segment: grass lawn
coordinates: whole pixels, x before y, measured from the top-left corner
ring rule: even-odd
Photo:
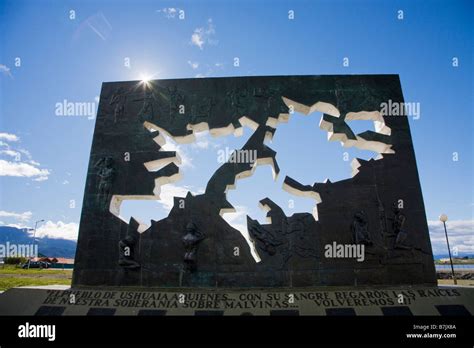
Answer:
[[[26,277],[0,277],[0,291],[4,291],[10,288],[22,286],[30,286],[51,285],[71,285],[71,280],[65,279],[44,278]]]
[[[23,269],[10,265],[0,265],[0,291],[4,291],[12,287],[25,286],[59,285],[70,285],[72,277],[72,270],[32,269]]]
[[[14,265],[0,265],[0,275],[3,274],[7,274],[30,275],[42,275],[46,274],[51,275],[58,275],[71,274],[71,270],[51,269],[37,269],[39,268],[24,269],[17,267]]]
[[[23,269],[10,265],[0,265],[0,291],[4,291],[12,287],[25,286],[57,285],[71,285],[72,275],[72,270],[46,269]],[[453,281],[449,279],[438,279],[438,285],[449,285],[453,284]],[[462,280],[458,280],[458,285],[467,285],[474,286],[474,280]]]
[[[464,279],[458,279],[457,281],[457,285],[468,286],[474,286],[474,280]],[[438,285],[454,285],[453,280],[451,279],[438,279]]]

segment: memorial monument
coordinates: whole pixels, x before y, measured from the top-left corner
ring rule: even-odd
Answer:
[[[294,288],[332,285],[345,286],[437,284],[423,200],[407,116],[402,112],[391,113],[384,105],[403,106],[404,101],[398,75],[347,75],[343,76],[279,76],[158,80],[103,83],[87,176],[72,287],[209,288]],[[234,208],[227,198],[228,190],[233,189],[237,180],[250,180],[257,165],[271,165],[275,176],[279,174],[278,155],[266,142],[277,136],[281,122],[299,122],[295,112],[307,115],[317,111],[322,112],[319,127],[327,132],[329,141],[340,141],[345,146],[374,151],[378,157],[367,161],[359,159],[352,163],[352,178],[335,182],[299,182],[286,176],[282,188],[292,194],[315,199],[314,213],[300,212],[289,216],[269,197],[261,197],[260,206],[266,210],[269,223],[263,224],[247,215],[247,227],[251,240],[251,246],[240,233],[221,217]],[[168,216],[145,227],[133,218],[125,222],[120,216],[121,202],[130,199],[160,199],[160,187],[180,180],[180,154],[162,150],[167,135],[180,144],[196,141],[196,133],[207,130],[215,137],[238,136],[244,127],[250,127],[253,133],[243,147],[239,150],[210,177],[204,193],[174,198],[174,205]],[[346,257],[327,257],[327,245],[346,251],[363,244],[363,261]],[[355,134],[347,123],[351,120],[372,120],[376,130]],[[256,154],[252,161],[233,161],[239,154]],[[252,243],[261,259],[257,263],[251,253]]]

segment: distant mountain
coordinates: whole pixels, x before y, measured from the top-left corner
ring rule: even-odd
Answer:
[[[62,239],[46,238],[36,238],[38,247],[38,253],[42,254],[48,257],[53,257],[74,258],[77,244],[75,241]],[[4,244],[8,241],[11,245],[12,243],[19,244],[33,244],[34,241],[26,229],[19,229],[14,227],[4,226],[0,226],[0,244]]]
[[[459,252],[457,256],[451,255],[452,257],[461,258],[466,256],[470,258],[474,258],[474,254],[470,253],[465,253]],[[435,254],[434,257],[435,260],[438,260],[442,258],[449,258],[449,257],[448,253],[444,254]]]

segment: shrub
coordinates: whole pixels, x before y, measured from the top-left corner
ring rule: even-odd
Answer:
[[[8,257],[4,258],[4,264],[14,265],[18,265],[27,262],[28,259],[24,257]]]

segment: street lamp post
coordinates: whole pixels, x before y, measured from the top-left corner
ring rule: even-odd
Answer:
[[[33,239],[33,247],[35,244],[36,240],[35,236],[36,237],[37,224],[45,221],[43,220],[39,220],[35,222],[34,234]],[[30,268],[31,258],[30,261],[28,263],[28,269]]]
[[[448,219],[447,215],[446,214],[442,214],[441,216],[440,214],[439,220],[443,222],[445,233],[447,244],[449,256],[451,267],[453,280],[455,285],[457,285],[457,282],[454,271],[453,263],[450,250],[448,235],[447,236],[446,222]]]

